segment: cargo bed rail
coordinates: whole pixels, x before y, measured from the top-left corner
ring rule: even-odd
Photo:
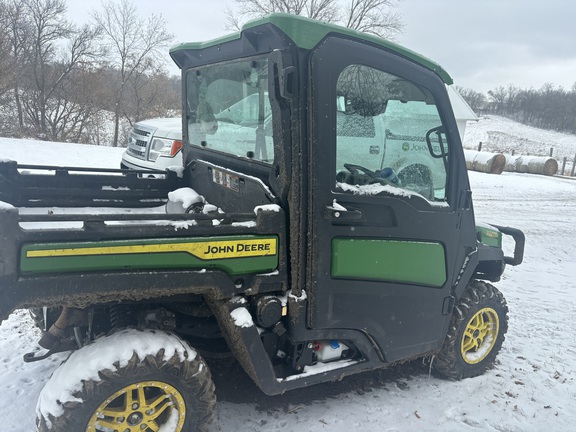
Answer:
[[[73,167],[63,167],[40,165],[20,165],[13,161],[0,161],[0,201],[6,202],[18,207],[150,207],[164,204],[170,191],[177,189],[180,184],[180,179],[175,171],[140,171],[116,169]]]

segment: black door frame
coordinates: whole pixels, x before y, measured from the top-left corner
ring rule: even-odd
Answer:
[[[308,326],[313,329],[360,329],[379,347],[385,361],[392,361],[436,350],[441,345],[449,311],[446,304],[452,295],[453,285],[467,254],[463,243],[470,244],[472,239],[462,242],[460,238],[461,217],[473,218],[471,211],[462,212],[458,205],[463,189],[468,189],[467,180],[462,183],[460,139],[444,84],[434,72],[383,48],[340,37],[329,37],[310,55],[309,110],[310,114],[309,201],[310,221],[307,287],[310,295]],[[341,71],[350,64],[362,64],[400,76],[427,88],[435,97],[442,121],[446,128],[452,150],[448,171],[447,199],[449,206],[433,206],[424,199],[393,196],[368,197],[334,192],[335,179],[336,103],[336,82]],[[445,248],[447,281],[440,287],[382,281],[337,279],[331,276],[332,255],[331,244],[333,237],[411,241],[439,243]],[[329,207],[335,198],[347,208],[360,209],[360,220],[353,214],[340,214],[340,219],[334,220]]]

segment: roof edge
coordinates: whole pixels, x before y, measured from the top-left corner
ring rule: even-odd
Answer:
[[[182,50],[200,50],[235,40],[240,39],[242,32],[250,30],[262,25],[272,24],[286,34],[298,47],[309,50],[317,46],[319,42],[331,33],[347,36],[362,40],[385,48],[403,56],[433,71],[448,85],[453,84],[453,79],[439,64],[416,52],[390,41],[377,36],[329,23],[319,21],[296,15],[284,13],[275,13],[249,21],[243,25],[240,31],[228,35],[203,42],[182,43],[171,48],[170,53]]]

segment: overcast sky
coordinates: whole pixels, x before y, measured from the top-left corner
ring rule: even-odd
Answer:
[[[398,12],[402,15],[405,28],[397,42],[441,64],[454,78],[455,84],[482,92],[511,84],[524,88],[539,88],[547,82],[570,90],[576,82],[576,0],[402,0]],[[152,13],[161,13],[168,25],[168,30],[175,35],[175,43],[208,40],[227,33],[224,29],[225,20],[223,11],[227,4],[233,4],[233,0],[133,0],[142,19]],[[99,8],[100,0],[67,0],[70,19],[79,24],[88,20],[90,11]],[[169,71],[177,74],[177,68],[171,66]]]

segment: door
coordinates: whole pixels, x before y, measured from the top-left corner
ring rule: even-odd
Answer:
[[[311,80],[310,199],[311,222],[308,284],[310,297],[309,326],[314,329],[359,329],[374,341],[385,361],[393,361],[435,350],[441,343],[451,304],[451,291],[466,255],[464,244],[475,244],[473,231],[464,238],[459,234],[462,218],[473,218],[471,210],[458,208],[463,192],[468,189],[461,147],[455,121],[450,111],[445,85],[437,75],[424,67],[379,48],[340,38],[330,38],[310,56]]]

